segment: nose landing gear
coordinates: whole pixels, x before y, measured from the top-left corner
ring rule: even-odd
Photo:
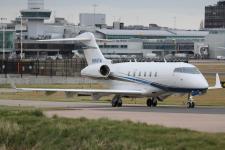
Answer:
[[[192,96],[191,97],[191,93],[188,94],[187,108],[195,108],[195,103]]]

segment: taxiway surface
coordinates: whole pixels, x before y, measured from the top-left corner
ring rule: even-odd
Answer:
[[[172,127],[189,129],[197,131],[210,132],[225,132],[225,107],[197,107],[194,109],[188,109],[184,106],[160,106],[156,108],[149,108],[143,105],[124,105],[124,107],[118,108],[112,108],[110,104],[104,103],[88,103],[66,102],[58,102],[36,101],[10,100],[0,100],[0,106],[24,106],[40,108],[60,108],[59,110],[55,110],[45,111],[45,114],[50,117],[56,115],[61,117],[72,118],[78,118],[83,117],[91,119],[95,119],[106,118],[113,120],[129,120],[134,122],[138,122],[145,123],[153,125],[160,125],[168,127]]]

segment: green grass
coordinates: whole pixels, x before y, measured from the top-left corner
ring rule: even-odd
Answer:
[[[182,129],[168,128],[157,126],[152,126],[140,123],[133,123],[129,121],[110,121],[106,119],[94,120],[89,120],[84,118],[76,119],[71,119],[59,118],[56,116],[52,118],[46,118],[40,110],[25,110],[13,108],[13,109],[5,107],[0,109],[0,149],[16,150],[33,149],[33,150],[40,149],[50,150],[73,149],[110,149],[119,149],[123,150],[140,149],[181,149],[186,150],[191,149],[205,149],[203,150],[212,149],[224,149],[225,145],[225,134],[213,134],[196,132]]]
[[[215,72],[213,73],[218,72],[225,72],[225,64],[219,63],[218,64],[212,63],[207,63],[203,64],[205,63],[200,64],[196,63],[198,64],[193,64],[197,67],[198,67],[199,70],[204,73],[205,72]]]
[[[9,84],[0,84],[0,89],[3,88],[11,88],[11,85]]]

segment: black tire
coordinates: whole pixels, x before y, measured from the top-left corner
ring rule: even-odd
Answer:
[[[187,103],[187,108],[192,108],[192,103],[190,102]]]
[[[122,100],[120,98],[117,103],[117,107],[122,107]]]
[[[114,99],[112,101],[112,107],[117,107],[118,103],[118,100]]]
[[[191,108],[195,108],[195,102],[192,102],[191,107]]]
[[[156,100],[152,100],[152,105],[153,107],[157,107],[158,103],[158,101]]]
[[[152,100],[151,99],[147,99],[147,102],[146,103],[148,107],[152,107]]]

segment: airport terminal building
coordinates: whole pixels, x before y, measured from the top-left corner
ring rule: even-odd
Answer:
[[[209,46],[213,40],[208,40],[212,32],[209,30],[204,31],[192,30],[180,30],[160,27],[154,24],[150,24],[149,27],[139,26],[125,26],[124,23],[117,21],[113,23],[113,26],[106,26],[106,15],[102,14],[80,13],[80,21],[77,25],[70,23],[63,18],[56,17],[52,18],[52,11],[44,8],[44,0],[28,0],[28,8],[20,10],[20,15],[7,26],[14,26],[14,29],[10,29],[7,34],[10,40],[6,45],[10,47],[10,52],[13,51],[20,55],[21,51],[21,44],[22,46],[22,51],[26,58],[39,59],[44,59],[48,56],[62,55],[63,58],[72,58],[74,55],[74,51],[82,52],[83,45],[81,43],[71,42],[59,42],[51,43],[36,41],[38,40],[62,38],[69,38],[74,37],[84,32],[93,32],[97,38],[103,39],[107,39],[110,41],[100,42],[98,43],[104,55],[127,55],[131,56],[134,55],[138,57],[144,57],[152,53],[158,56],[165,56],[169,54],[182,53],[193,55],[205,55],[205,58],[214,58],[218,54],[210,51],[216,51],[219,49],[214,49],[213,46]],[[3,43],[3,36],[0,36],[2,40]]]
[[[102,29],[98,29],[93,32],[96,36],[101,39],[110,39],[106,42],[98,42],[99,46],[105,55],[136,55],[142,57],[149,53],[154,53],[160,56],[164,56],[168,54],[179,53],[194,54],[194,46],[195,42],[204,42],[204,39],[208,32],[202,31],[177,31],[155,30],[122,30]],[[43,55],[49,55],[62,54],[65,58],[70,58],[73,56],[72,51],[75,50],[81,51],[82,45],[78,43],[70,42],[57,42],[53,43],[39,42],[28,38],[23,40],[23,48],[27,56],[33,56],[37,55],[38,57],[42,54]],[[19,41],[16,46],[20,51],[20,42]],[[65,37],[65,32],[63,32],[59,38]],[[74,33],[74,37],[80,33]],[[35,39],[39,39],[37,36]]]
[[[100,47],[104,53],[109,55],[112,54],[117,54],[124,55],[126,54],[144,56],[150,53],[154,53],[158,55],[163,56],[174,53],[179,53],[194,54],[194,42],[204,42],[205,37],[208,35],[208,31],[190,31],[162,29],[158,30],[119,30],[105,29],[101,29],[96,31],[96,36],[100,38],[112,40],[113,42],[100,43]]]

